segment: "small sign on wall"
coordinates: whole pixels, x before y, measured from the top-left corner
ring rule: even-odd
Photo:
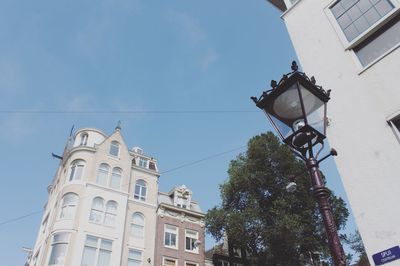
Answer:
[[[375,265],[381,265],[400,259],[400,247],[398,246],[396,246],[391,248],[380,252],[375,254],[372,256],[374,261]]]

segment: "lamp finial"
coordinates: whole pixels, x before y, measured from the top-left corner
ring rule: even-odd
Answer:
[[[297,61],[292,61],[292,63],[291,68],[293,72],[294,72],[298,71],[298,66],[296,62]]]

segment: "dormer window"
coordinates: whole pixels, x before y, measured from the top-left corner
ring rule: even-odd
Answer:
[[[140,158],[139,161],[139,166],[143,168],[148,168],[148,160],[144,159],[145,158]]]
[[[188,205],[188,199],[181,196],[178,196],[176,202],[176,206],[179,206],[177,207],[188,209],[189,205],[188,207],[189,203]]]
[[[175,188],[173,194],[174,205],[180,208],[189,209],[190,209],[191,199],[191,192],[190,190],[186,188],[187,187],[183,185],[179,187],[177,187]]]
[[[88,134],[85,132],[81,134],[80,137],[81,138],[80,141],[80,145],[82,146],[86,146],[87,144],[88,138]]]
[[[119,148],[120,146],[118,142],[116,141],[112,141],[110,147],[109,154],[113,156],[118,157],[119,155]]]

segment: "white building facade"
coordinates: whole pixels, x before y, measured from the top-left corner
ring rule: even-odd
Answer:
[[[28,266],[50,265],[48,266],[75,265],[87,266],[136,265],[154,265],[156,216],[158,188],[158,173],[156,160],[151,157],[144,155],[140,148],[128,149],[122,137],[120,129],[118,126],[112,135],[108,136],[99,130],[88,128],[79,130],[70,139],[66,147],[56,174],[52,183],[48,188],[49,196],[36,242]]]
[[[317,84],[332,90],[331,99],[328,105],[328,115],[329,119],[328,138],[331,146],[338,150],[339,154],[335,159],[369,257],[370,262],[374,262],[372,256],[393,247],[398,247],[400,243],[400,213],[398,205],[400,201],[400,160],[400,48],[400,0],[268,0],[282,11],[282,18],[285,23],[304,72],[316,77]],[[391,263],[397,266],[400,260]]]

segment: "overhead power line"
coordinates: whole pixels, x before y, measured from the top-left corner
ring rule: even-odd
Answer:
[[[43,212],[43,210],[39,210],[39,211],[32,212],[21,216],[12,218],[4,221],[2,222],[0,222],[0,226],[1,226],[14,222],[21,220],[28,217],[36,215]]]
[[[261,111],[255,110],[137,110],[139,111],[131,110],[110,110],[106,111],[102,110],[0,110],[0,114],[129,114],[188,114],[209,114],[240,113],[256,113]]]
[[[212,159],[238,150],[244,149],[247,146],[242,146],[233,149],[218,153],[187,163],[183,164],[165,171],[159,173],[161,174],[159,175],[172,172],[177,170],[180,169],[194,165],[204,161]],[[43,210],[39,210],[16,217],[0,222],[0,226],[1,226],[22,220],[29,217],[39,214],[43,212]],[[130,182],[121,185],[121,188],[126,186],[130,184]],[[91,196],[92,195],[87,195],[83,197],[82,198]],[[96,193],[96,195],[101,194],[101,191],[100,193]]]
[[[184,164],[181,165],[170,169],[162,172],[159,173],[162,174],[163,174],[178,170],[179,169],[194,165],[204,161],[208,160],[230,153],[234,151],[240,150],[246,147],[247,146],[243,146],[223,152],[212,155],[195,161]]]

